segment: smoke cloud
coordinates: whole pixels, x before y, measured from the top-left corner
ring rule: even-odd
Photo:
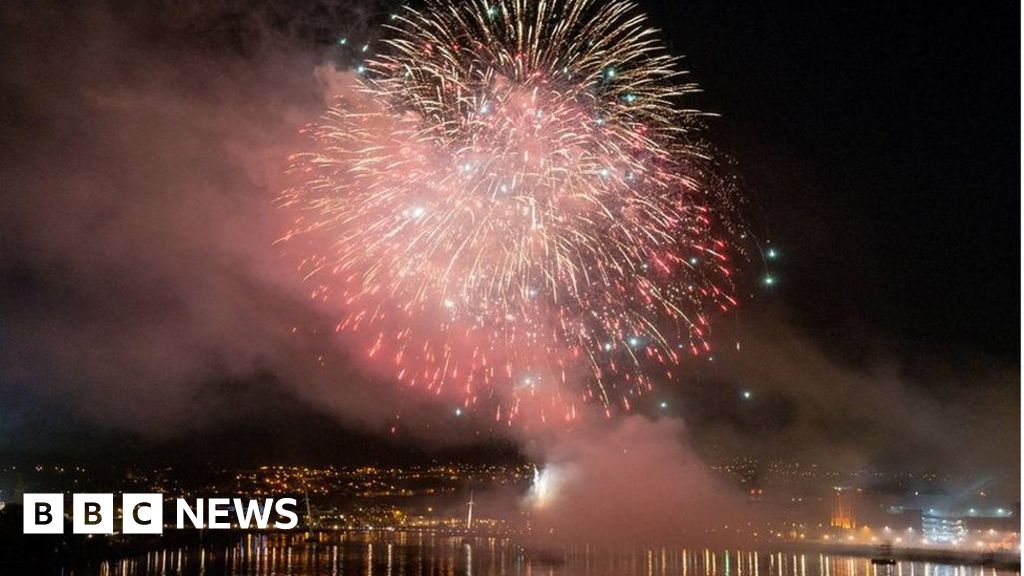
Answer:
[[[737,491],[712,477],[701,459],[689,448],[682,422],[675,418],[648,419],[642,416],[629,416],[606,426],[594,426],[533,446],[538,461],[545,463],[524,503],[531,515],[535,537],[545,542],[584,542],[608,546],[626,544],[723,545],[737,540],[737,524],[749,518]]]
[[[381,428],[399,403],[392,388],[372,384],[350,368],[347,352],[333,341],[321,313],[307,303],[305,287],[272,242],[287,229],[286,215],[273,206],[290,153],[299,145],[299,128],[317,117],[336,88],[325,54],[307,36],[320,34],[313,8],[295,8],[284,21],[271,8],[219,3],[139,6],[114,2],[53,7],[14,3],[3,6],[2,102],[7,115],[0,139],[5,207],[0,217],[3,326],[3,384],[13,397],[33,399],[4,407],[14,422],[30,418],[24,406],[48,402],[94,422],[160,436],[205,426],[245,409],[234,405],[230,383],[271,374],[314,410],[333,412],[352,425]],[[357,29],[370,3],[349,9],[321,3],[319,18]]]

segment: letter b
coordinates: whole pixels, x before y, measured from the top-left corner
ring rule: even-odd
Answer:
[[[73,508],[72,512],[73,530],[75,534],[113,534],[113,519],[114,513],[113,494],[73,494]]]
[[[42,503],[35,503],[36,515],[35,525],[41,525],[50,524],[53,519],[51,512],[52,507],[49,503],[41,502]]]
[[[34,494],[25,493],[23,501],[24,506],[23,513],[23,534],[62,534],[64,529],[63,507],[64,501],[63,494],[56,493]]]
[[[85,525],[92,526],[100,524],[102,520],[102,516],[100,513],[100,504],[93,502],[85,502],[85,517],[84,521]]]

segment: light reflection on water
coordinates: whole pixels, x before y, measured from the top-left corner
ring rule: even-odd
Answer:
[[[248,535],[240,538],[233,546],[162,549],[126,559],[64,568],[60,573],[70,576],[486,576],[914,576],[1019,576],[1019,572],[986,567],[902,561],[893,566],[874,566],[869,559],[814,553],[689,550],[674,548],[611,550],[586,547],[555,551],[526,550],[504,538],[465,538],[426,534],[382,533],[343,533],[323,536],[317,544],[308,543],[299,535]]]

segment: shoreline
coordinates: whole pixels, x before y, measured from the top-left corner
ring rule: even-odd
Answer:
[[[898,561],[985,566],[1020,571],[1020,552],[1005,550],[995,551],[893,547],[890,556]],[[777,550],[810,551],[839,556],[848,556],[868,559],[878,556],[878,545],[873,545],[810,542],[788,546],[776,546]]]

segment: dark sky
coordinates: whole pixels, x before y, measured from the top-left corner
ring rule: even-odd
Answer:
[[[0,346],[3,350],[0,457],[98,455],[113,446],[133,455],[159,445],[176,454],[201,438],[209,454],[223,448],[270,459],[307,452],[320,459],[341,458],[323,436],[358,441],[357,457],[404,458],[408,453],[379,438],[381,423],[353,421],[352,396],[322,402],[316,388],[288,384],[306,373],[278,368],[309,352],[276,342],[278,329],[305,315],[282,282],[266,282],[269,271],[251,261],[266,237],[257,231],[289,142],[281,138],[316,115],[321,105],[313,67],[331,60],[337,35],[362,35],[375,15],[366,3],[211,2],[169,6],[85,2],[65,6],[16,1],[1,7],[0,74],[0,188],[5,214],[0,221]],[[906,412],[927,411],[919,432],[951,416],[973,422],[992,416],[1004,431],[985,463],[1019,451],[1020,74],[1019,5],[1012,2],[733,2],[691,1],[640,2],[705,92],[694,99],[699,108],[722,115],[709,121],[708,138],[731,159],[750,200],[747,210],[756,236],[780,250],[773,289],[754,288],[735,325],[739,340],[752,340],[750,353],[679,392],[693,434],[711,445],[739,446],[770,431],[772,455],[800,455],[793,443],[826,429],[849,436],[870,417],[824,407],[833,390],[852,403],[862,386],[879,403],[903,398]],[[886,422],[860,440],[841,440],[872,463],[901,458],[885,448]],[[749,386],[764,389],[761,417],[738,413],[732,391]],[[768,344],[788,343],[793,360],[760,383],[756,367],[779,357]],[[236,425],[262,418],[294,424],[282,435]],[[959,449],[971,452],[989,429],[967,423]],[[504,452],[508,443],[488,433],[491,443],[477,454]],[[126,398],[121,422],[103,406]],[[137,406],[167,410],[152,418],[132,412]],[[748,267],[754,280],[765,270],[756,256]]]
[[[1013,3],[901,2],[880,3],[836,2],[673,2],[651,7],[677,49],[687,55],[689,65],[706,90],[706,107],[724,114],[714,127],[714,138],[737,157],[743,174],[759,201],[769,236],[785,255],[781,268],[779,294],[803,325],[829,339],[849,325],[902,346],[955,350],[971,348],[1012,360],[1019,354],[1019,6]]]

